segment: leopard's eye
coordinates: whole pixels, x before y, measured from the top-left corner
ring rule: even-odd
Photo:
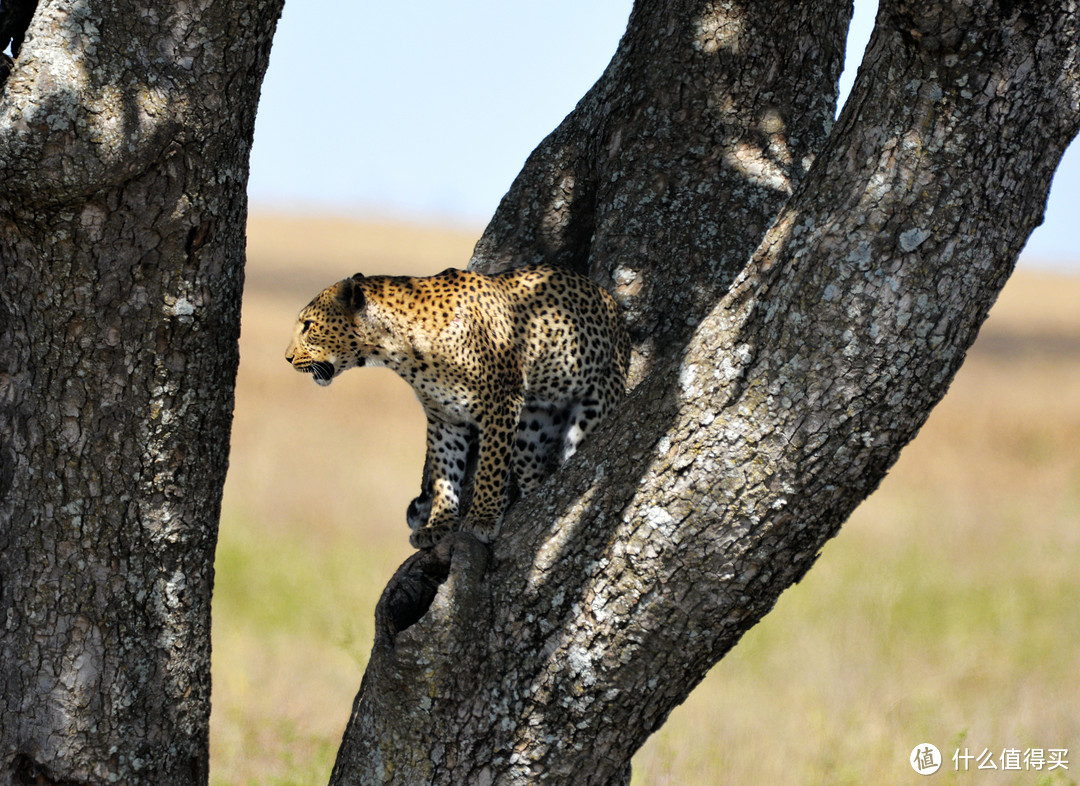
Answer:
[[[303,322],[302,331],[303,333],[307,333],[314,322],[311,320],[306,320]]]

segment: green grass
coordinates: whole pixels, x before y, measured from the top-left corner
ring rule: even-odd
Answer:
[[[792,783],[901,783],[919,780],[906,761],[916,743],[933,742],[950,758],[963,731],[970,747],[1000,752],[1006,747],[1070,747],[1080,769],[1080,689],[1076,677],[1080,663],[1080,574],[1075,569],[1077,529],[1075,488],[1053,516],[1040,516],[1037,528],[988,502],[969,511],[979,523],[948,513],[948,478],[929,492],[906,488],[903,476],[890,480],[854,517],[827,547],[805,579],[783,595],[772,613],[748,634],[636,757],[634,784]],[[960,783],[1035,783],[1040,773],[953,773]],[[1049,783],[1071,783],[1069,773],[1056,770]],[[1026,502],[1029,511],[1047,507],[1035,495]]]

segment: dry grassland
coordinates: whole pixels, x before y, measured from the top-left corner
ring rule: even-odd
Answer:
[[[1011,280],[950,392],[883,484],[827,547],[808,576],[721,662],[634,759],[634,785],[914,783],[921,780],[906,762],[916,743],[934,742],[948,758],[936,782],[983,784],[1072,783],[1080,767],[1080,278],[1024,272]],[[374,603],[393,570],[410,552],[403,510],[416,491],[423,457],[423,414],[405,383],[380,368],[350,373],[325,390],[288,368],[282,357],[295,313],[319,288],[356,271],[428,273],[466,263],[476,233],[398,224],[262,215],[250,221],[248,273],[232,453],[218,553],[214,621],[214,705],[211,734],[213,784],[325,784],[370,649]],[[1000,756],[1008,749],[1069,748],[1069,770],[1003,771]],[[973,756],[990,750],[1000,769],[953,773],[952,752],[967,747]]]

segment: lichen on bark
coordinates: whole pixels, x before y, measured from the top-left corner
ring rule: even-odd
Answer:
[[[208,771],[210,607],[218,510],[227,461],[243,270],[247,160],[257,98],[280,3],[103,4],[41,2],[0,97],[0,481],[0,783],[127,784],[206,783]]]

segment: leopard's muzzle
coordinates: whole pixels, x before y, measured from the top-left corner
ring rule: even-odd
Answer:
[[[333,363],[326,361],[313,361],[309,368],[315,382],[322,386],[329,385],[335,374],[336,369]]]

